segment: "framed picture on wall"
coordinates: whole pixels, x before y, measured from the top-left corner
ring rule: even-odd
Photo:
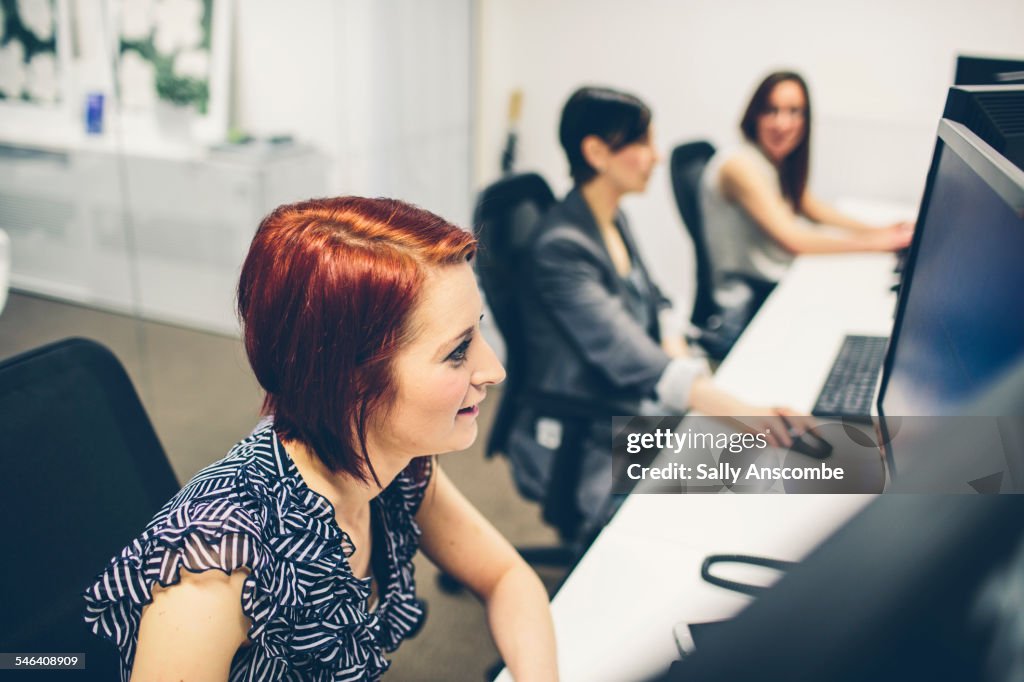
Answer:
[[[91,147],[116,144],[125,150],[191,146],[223,141],[227,133],[231,44],[231,0],[0,0],[0,141],[65,148],[87,141]],[[89,119],[95,114],[103,120],[99,125]],[[89,112],[99,98],[99,112]]]
[[[23,136],[33,137],[45,134],[46,129],[63,128],[69,119],[67,88],[68,71],[67,64],[68,51],[66,42],[68,34],[63,0],[0,0],[0,138],[8,141]]]
[[[7,102],[25,102],[33,105],[46,107],[58,104],[61,98],[59,73],[57,36],[58,16],[56,0],[0,0],[0,100]]]
[[[157,135],[190,139],[199,142],[215,142],[223,140],[227,133],[230,48],[231,0],[109,0],[115,29],[114,64],[120,115],[128,135],[151,127]]]

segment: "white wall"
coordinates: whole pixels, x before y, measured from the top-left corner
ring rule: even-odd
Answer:
[[[235,2],[233,73],[233,120],[239,128],[255,135],[290,134],[332,153],[341,148],[343,128],[339,117],[343,84],[340,80],[342,11],[348,3],[329,0],[298,0],[292,3],[283,3],[266,0]]]
[[[681,0],[619,0],[481,0],[477,138],[474,178],[478,187],[495,178],[504,138],[508,92],[522,87],[525,99],[519,134],[518,169],[540,171],[559,193],[571,185],[557,138],[558,115],[569,93],[582,83],[603,84],[631,91],[647,101],[654,111],[655,136],[667,154],[676,143],[706,137],[721,146],[737,139],[738,119],[755,85],[769,71],[783,67],[800,70],[809,81],[815,112],[811,187],[826,198],[854,196],[914,204],[919,201],[941,111],[958,52],[999,56],[1024,54],[1024,4],[1018,0],[865,0],[839,3],[816,0]],[[625,206],[654,274],[677,301],[689,307],[692,296],[692,253],[672,198],[666,166],[662,164],[645,195],[628,199]]]
[[[259,135],[287,133],[318,147],[330,157],[329,192],[394,196],[419,204],[461,224],[468,224],[471,209],[470,140],[472,0],[294,0],[285,4],[271,0],[246,0],[236,2],[234,120],[241,129]]]

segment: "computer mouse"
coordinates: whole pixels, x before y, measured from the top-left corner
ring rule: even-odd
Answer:
[[[791,433],[792,439],[792,443],[789,448],[792,451],[817,459],[824,459],[830,456],[833,451],[833,447],[829,442],[810,431],[804,431],[802,434]]]

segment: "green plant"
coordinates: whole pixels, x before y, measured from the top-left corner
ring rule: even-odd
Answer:
[[[195,104],[199,113],[206,113],[209,94],[208,83],[191,77],[181,77],[173,75],[169,69],[158,69],[156,79],[156,90],[159,97],[176,105],[184,106]]]

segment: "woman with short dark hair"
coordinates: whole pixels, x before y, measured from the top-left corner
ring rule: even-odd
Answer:
[[[872,227],[843,214],[815,197],[807,188],[813,113],[807,85],[799,74],[785,70],[770,74],[758,85],[743,115],[740,127],[745,141],[738,148],[721,150],[710,161],[702,178],[701,209],[717,286],[725,285],[725,273],[738,273],[759,286],[757,294],[762,300],[784,273],[796,254],[866,251],[893,251],[909,245],[913,226],[903,222],[883,228]],[[815,223],[835,228],[827,231],[815,229]]]
[[[575,500],[590,530],[600,526],[608,512],[611,483],[611,415],[662,414],[682,413],[692,408],[705,414],[757,417],[785,446],[790,443],[779,414],[792,415],[790,410],[750,405],[715,387],[704,360],[690,356],[682,335],[682,316],[676,315],[650,276],[619,203],[625,195],[643,192],[660,155],[654,144],[650,110],[639,98],[610,88],[584,87],[573,93],[563,108],[559,132],[575,187],[544,216],[527,251],[524,266],[524,295],[533,301],[523,310],[530,369],[525,381],[529,393],[561,396],[565,405],[594,415],[582,437],[583,458]],[[567,428],[557,417],[528,404],[519,414],[511,432],[508,448],[519,488],[527,497],[542,499],[549,494],[552,466]]]
[[[495,641],[515,679],[556,679],[553,629],[544,586],[517,553],[453,486],[431,455],[467,448],[476,439],[478,410],[488,387],[502,381],[505,372],[479,331],[482,303],[470,264],[477,244],[469,233],[424,210],[393,200],[344,197],[307,201],[279,207],[261,222],[243,267],[237,296],[246,352],[265,394],[264,411],[271,418],[221,459],[197,474],[108,566],[86,592],[86,623],[121,649],[121,680],[377,680],[390,664],[384,656],[419,628],[426,612],[416,596],[412,559],[418,549],[484,600]]]

